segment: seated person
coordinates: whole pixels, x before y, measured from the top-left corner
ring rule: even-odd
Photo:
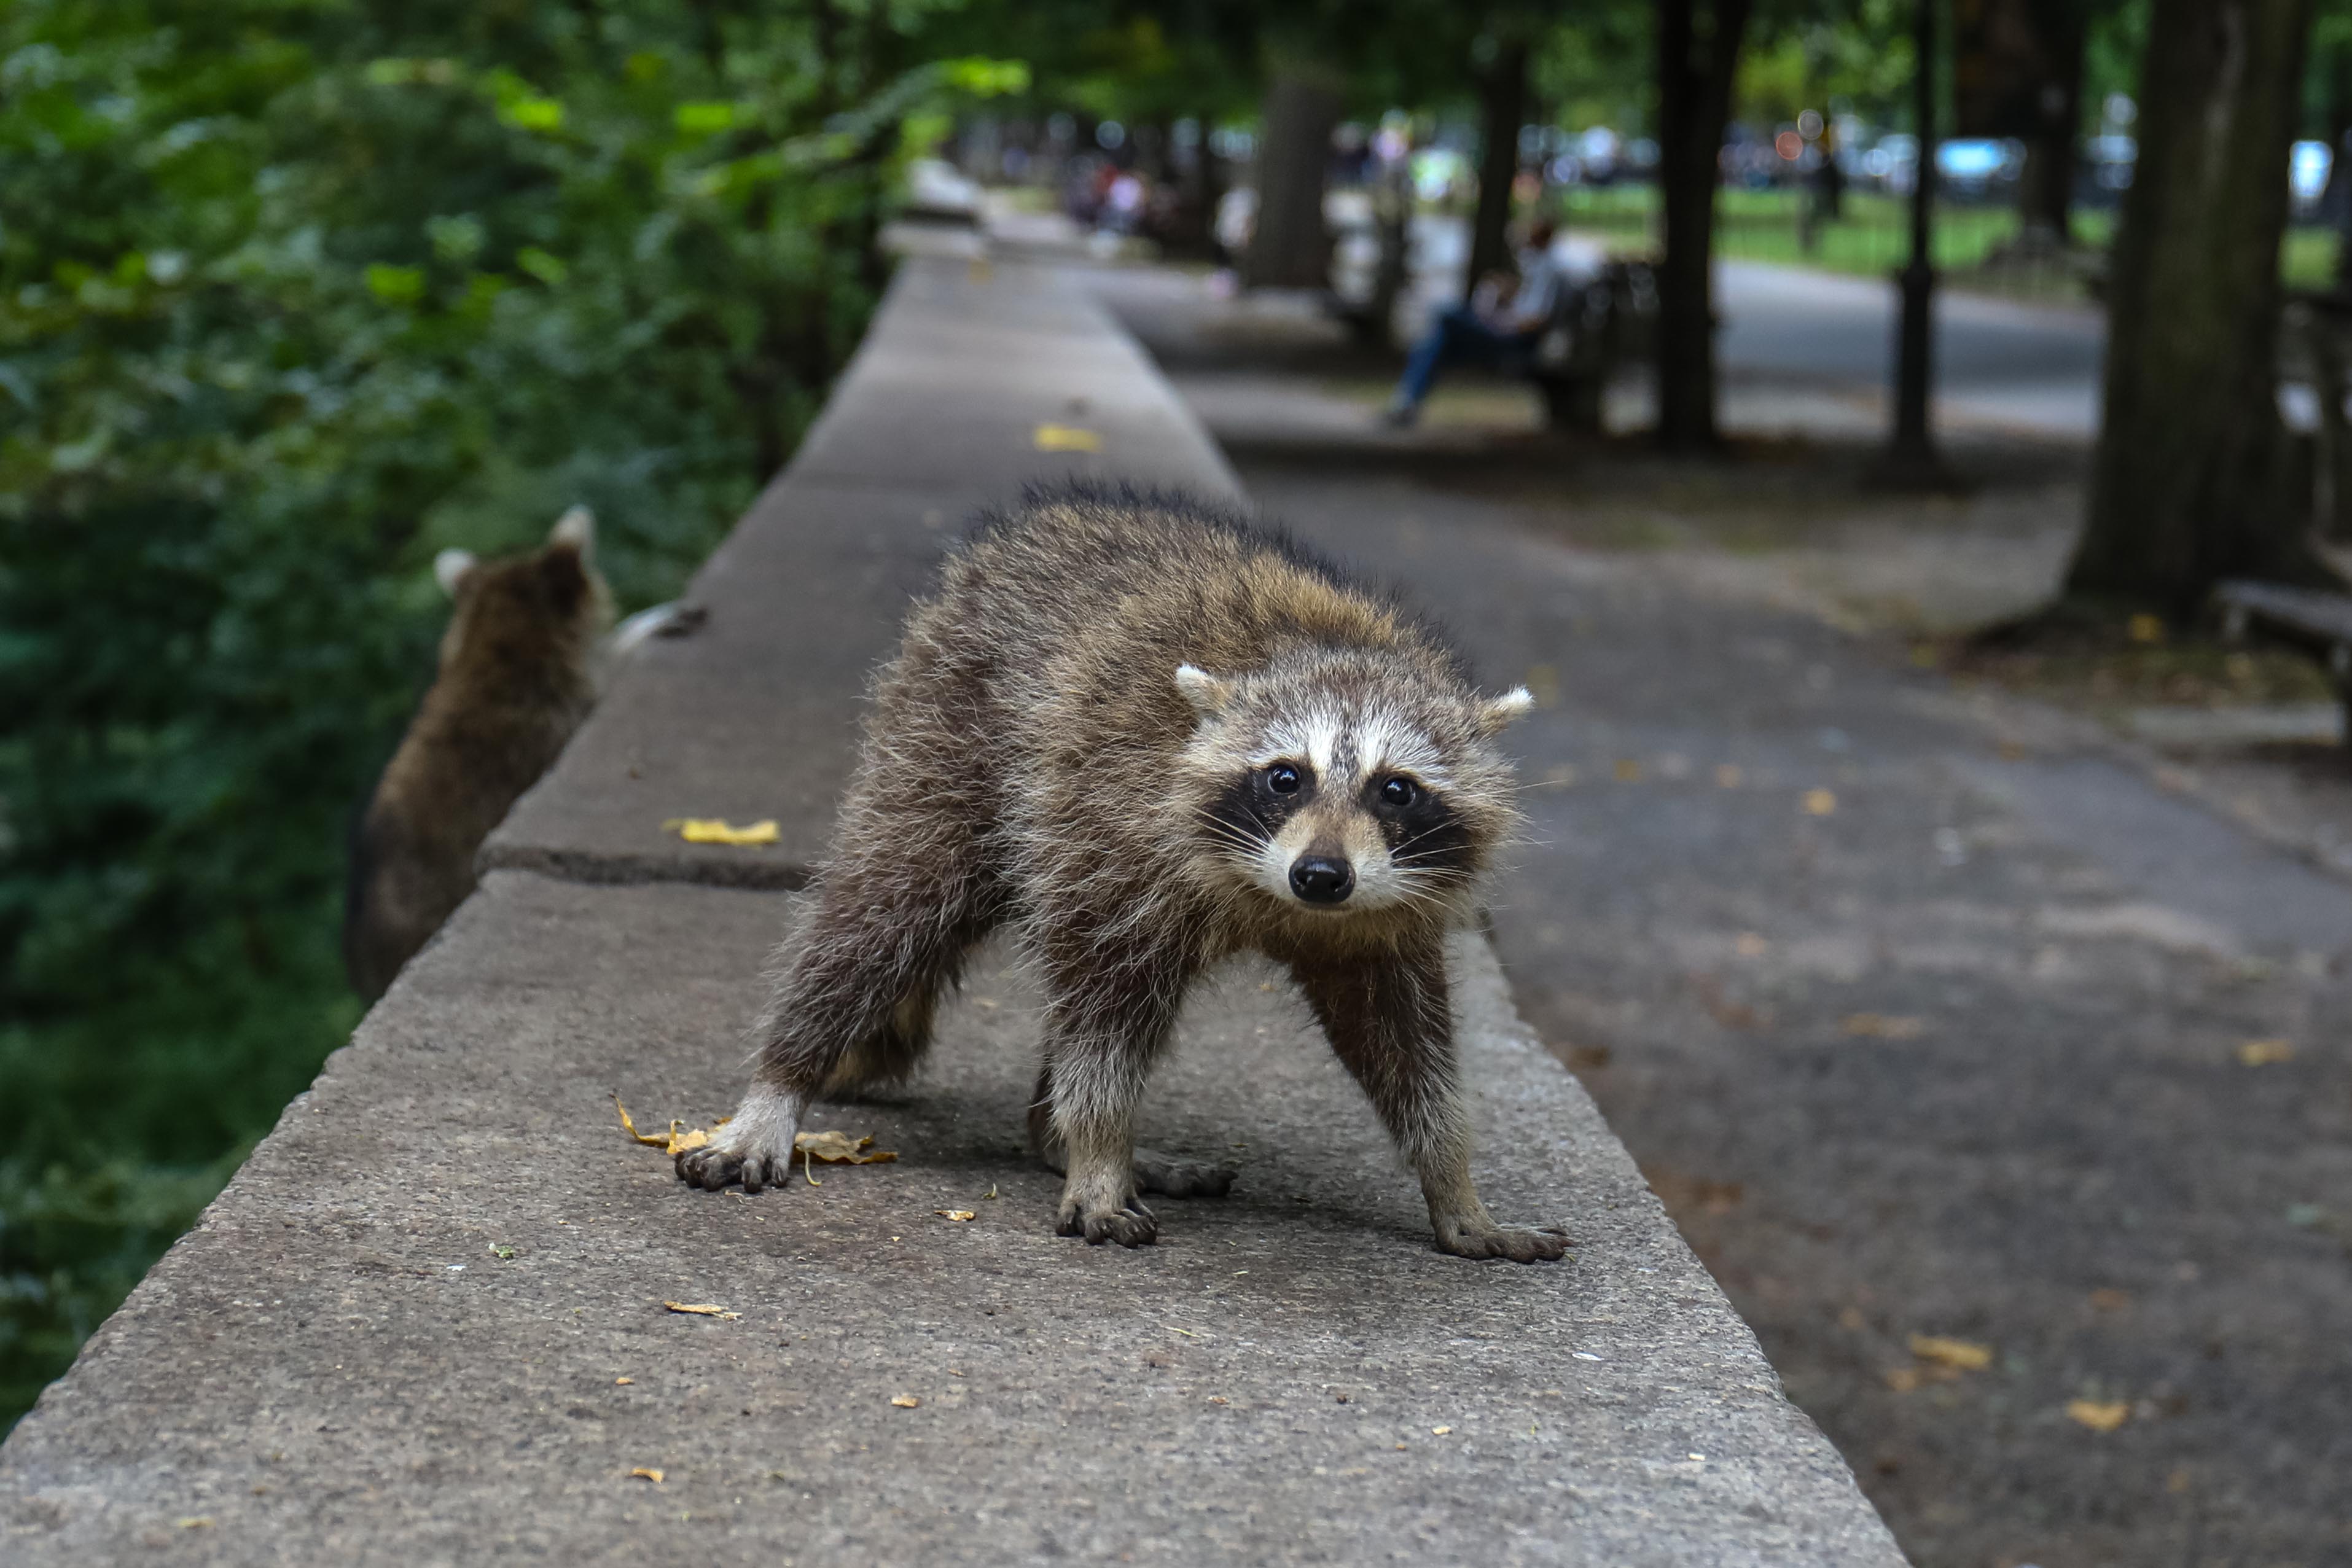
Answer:
[[[1517,278],[1498,273],[1480,281],[1469,302],[1442,311],[1412,351],[1405,371],[1384,417],[1399,427],[1412,424],[1441,370],[1450,363],[1474,362],[1498,369],[1514,367],[1531,352],[1555,308],[1563,282],[1562,265],[1550,254],[1557,225],[1540,216],[1528,226],[1526,247],[1517,256]]]

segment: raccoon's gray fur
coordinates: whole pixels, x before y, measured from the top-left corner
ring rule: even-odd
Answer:
[[[343,942],[347,973],[353,988],[372,1002],[474,888],[476,852],[521,793],[543,774],[593,705],[595,640],[613,622],[612,598],[593,561],[593,518],[577,507],[559,519],[542,549],[521,557],[484,563],[464,550],[446,550],[436,559],[436,576],[455,601],[435,681],[354,829],[347,887]]]
[[[1031,1128],[1040,1153],[1067,1175],[1058,1228],[1093,1242],[1151,1243],[1157,1224],[1138,1192],[1222,1193],[1232,1173],[1161,1158],[1132,1145],[1136,1103],[1192,980],[1229,955],[1256,949],[1286,966],[1420,1177],[1441,1249],[1468,1257],[1559,1258],[1560,1234],[1498,1226],[1473,1190],[1444,953],[1446,930],[1474,910],[1478,876],[1514,824],[1509,769],[1491,740],[1529,702],[1525,691],[1482,698],[1433,635],[1287,542],[1181,497],[1080,487],[1033,494],[1017,512],[985,517],[908,624],[900,654],[885,671],[808,925],[781,953],[782,977],[761,1022],[757,1073],[742,1107],[710,1145],[678,1157],[679,1175],[698,1187],[782,1181],[801,1116],[813,1098],[905,1077],[928,1046],[936,996],[993,927],[1012,925],[1044,986],[1045,1038]]]

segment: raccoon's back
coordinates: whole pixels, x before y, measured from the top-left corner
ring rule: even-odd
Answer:
[[[352,833],[343,937],[347,977],[360,996],[373,1001],[473,890],[475,858],[482,842],[519,799],[551,766],[589,710],[586,680],[549,679],[519,693],[487,690],[445,674],[429,692],[407,734],[372,793]]]
[[[1074,694],[1088,704],[1145,705],[1182,731],[1190,720],[1171,683],[1177,664],[1190,663],[1220,674],[1262,666],[1285,646],[1306,643],[1391,650],[1426,645],[1425,633],[1390,604],[1279,531],[1259,527],[1234,511],[1180,494],[1076,486],[1034,495],[1020,509],[986,517],[949,569],[939,606],[943,622],[989,663],[992,688],[1024,712]]]

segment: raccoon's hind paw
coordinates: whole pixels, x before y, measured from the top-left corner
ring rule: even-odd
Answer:
[[[1482,1215],[1435,1225],[1436,1249],[1457,1257],[1477,1260],[1502,1259],[1522,1263],[1559,1260],[1564,1256],[1571,1241],[1565,1232],[1556,1228],[1530,1228],[1503,1226]]]
[[[1113,1240],[1129,1249],[1157,1244],[1157,1218],[1131,1194],[1117,1206],[1088,1203],[1073,1194],[1065,1194],[1056,1227],[1060,1235],[1084,1238],[1092,1246]]]
[[[1178,1197],[1226,1196],[1237,1174],[1233,1168],[1169,1155],[1150,1149],[1137,1148],[1131,1166],[1139,1190]]]

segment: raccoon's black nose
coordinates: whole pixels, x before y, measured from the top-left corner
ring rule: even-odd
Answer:
[[[1354,878],[1351,866],[1346,862],[1318,855],[1306,855],[1295,862],[1289,872],[1289,882],[1296,894],[1303,901],[1315,904],[1335,904],[1344,901],[1352,890]]]

